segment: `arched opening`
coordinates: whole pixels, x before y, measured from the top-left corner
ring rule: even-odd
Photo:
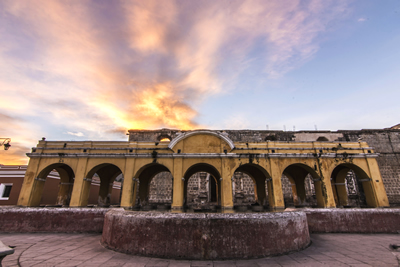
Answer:
[[[97,166],[90,170],[87,175],[85,179],[86,183],[90,183],[90,187],[87,198],[89,206],[96,205],[102,207],[107,207],[111,205],[119,206],[121,194],[121,189],[123,181],[123,177],[122,172],[117,166],[108,163],[104,163]]]
[[[252,209],[254,211],[261,211],[269,208],[269,197],[272,197],[271,184],[271,178],[269,174],[261,167],[255,164],[245,164],[237,168],[232,178],[233,182],[232,185],[233,189],[234,201],[235,208],[240,211],[244,211],[248,209]]]
[[[375,207],[375,199],[372,188],[372,180],[368,176],[362,169],[355,165],[346,163],[338,165],[333,171],[331,177],[332,187],[337,208],[338,207]]]
[[[69,206],[70,201],[72,192],[75,175],[71,167],[63,163],[57,163],[50,165],[41,171],[36,179],[35,189],[36,201],[38,205],[51,206]]]
[[[146,210],[150,210],[160,206],[168,207],[172,201],[172,182],[173,178],[168,168],[163,165],[156,163],[152,163],[143,167],[138,171],[137,176],[139,180],[136,202],[135,207],[137,209]]]
[[[327,137],[322,136],[318,137],[316,141],[330,141],[326,138]]]
[[[161,142],[169,142],[173,139],[168,135],[164,135],[166,134],[158,136],[157,140]]]
[[[317,166],[314,166],[314,169],[304,164],[292,164],[285,169],[282,176],[287,178],[292,189],[293,205],[297,207],[307,207],[318,206],[323,207],[324,203],[323,194],[321,188],[321,180],[319,176],[316,172]],[[287,201],[289,206],[291,201]]]
[[[275,134],[271,134],[271,135],[266,136],[265,141],[277,141],[278,139],[276,135]]]
[[[220,175],[218,171],[212,166],[208,164],[201,163],[192,166],[187,170],[184,176],[184,193],[185,205],[188,210],[199,211],[215,211],[220,205],[221,186],[220,181]]]

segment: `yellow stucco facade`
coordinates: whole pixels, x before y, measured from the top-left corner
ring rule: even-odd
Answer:
[[[81,207],[87,205],[91,179],[96,172],[101,180],[99,203],[105,203],[110,189],[110,184],[122,172],[124,179],[120,206],[127,208],[134,207],[137,197],[135,192],[139,191],[139,198],[145,200],[148,194],[150,180],[157,174],[164,171],[171,172],[173,179],[172,209],[179,210],[185,206],[187,183],[192,174],[198,172],[209,172],[217,182],[218,192],[218,201],[222,209],[229,210],[233,208],[232,186],[232,178],[236,170],[248,174],[254,181],[257,200],[261,204],[268,201],[271,210],[281,210],[285,208],[282,190],[281,178],[284,173],[292,183],[293,193],[296,197],[296,204],[301,205],[305,198],[304,179],[310,173],[314,182],[318,207],[329,208],[346,205],[348,198],[344,180],[347,171],[353,169],[362,183],[368,207],[385,207],[389,204],[376,159],[377,155],[366,142],[283,142],[272,141],[258,142],[234,142],[222,132],[218,131],[199,130],[182,133],[168,142],[146,142],[142,141],[120,142],[90,142],[39,141],[37,147],[27,154],[30,158],[18,204],[22,206],[39,206],[44,184],[48,173],[55,168],[60,174],[61,181],[59,191],[58,204],[73,207]],[[267,182],[267,195],[265,190]]]

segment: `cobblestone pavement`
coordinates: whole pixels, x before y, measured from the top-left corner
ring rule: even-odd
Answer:
[[[100,245],[100,234],[56,234],[52,233],[6,234],[2,233],[0,239],[3,243],[9,246],[15,246],[15,253],[6,257],[3,261],[3,266],[133,266],[177,266],[181,267],[188,266],[307,266],[399,266],[400,253],[389,249],[389,244],[400,244],[400,234],[311,234],[312,245],[301,252],[292,253],[287,255],[250,260],[220,261],[191,261],[162,259],[127,255],[106,249]]]

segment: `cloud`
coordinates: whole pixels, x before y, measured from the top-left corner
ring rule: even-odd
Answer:
[[[356,21],[360,22],[363,22],[367,20],[367,19],[362,17],[363,18],[360,18]]]
[[[84,136],[85,135],[81,132],[73,133],[75,132],[67,132],[67,134],[80,137]]]
[[[0,157],[1,161],[0,164],[6,165],[13,164],[22,165],[26,165],[28,162],[28,158],[25,154],[29,152],[30,151],[30,147],[25,146],[15,142],[10,142],[11,146],[8,150],[4,150],[2,146],[0,149]]]
[[[346,1],[219,1],[112,1],[21,1],[0,1],[0,94],[7,95],[8,101],[0,107],[0,113],[9,116],[23,118],[24,122],[15,122],[15,127],[31,129],[23,134],[12,132],[27,147],[42,136],[57,139],[64,133],[91,139],[107,139],[116,131],[121,133],[131,128],[158,128],[167,127],[185,129],[208,127],[195,122],[199,114],[198,106],[209,97],[216,94],[224,94],[233,89],[241,74],[249,68],[259,68],[253,65],[255,61],[260,62],[260,67],[265,79],[278,78],[307,61],[318,51],[319,45],[317,37],[326,30],[326,25],[337,19],[347,6]]]

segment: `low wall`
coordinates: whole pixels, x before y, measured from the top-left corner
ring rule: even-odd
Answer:
[[[104,215],[111,209],[103,208],[32,208],[10,207],[0,207],[0,232],[93,232],[100,233],[106,228],[104,224]],[[310,232],[345,233],[400,233],[400,209],[393,208],[385,209],[306,209],[296,210],[302,214],[306,214],[308,226]],[[242,225],[236,225],[240,229],[244,228],[243,233],[247,233],[251,231],[252,227],[245,227],[247,218],[253,224],[255,219],[262,220],[269,220],[269,215],[278,214],[282,213],[239,213],[235,214],[207,214],[221,220],[223,217],[228,219],[242,216]],[[135,212],[132,214],[139,214],[147,220],[152,216],[158,217],[160,213],[154,212]],[[192,218],[196,221],[197,216],[205,216],[205,214],[179,214],[180,217]],[[163,213],[173,216],[179,215],[170,213]],[[278,225],[284,227],[281,220]],[[230,229],[237,227],[232,225]]]
[[[322,232],[331,233],[400,233],[400,209],[302,209],[307,215],[308,226],[311,233],[317,232],[322,233]]]
[[[0,232],[83,232],[90,232],[101,233],[103,228],[105,213],[111,209],[104,208],[31,208],[9,207],[0,207]]]
[[[106,213],[102,238],[102,244],[109,248],[120,252],[146,256],[181,259],[219,259],[254,258],[280,254],[303,249],[309,245],[310,239],[305,212],[255,213],[205,213],[201,214],[193,213],[132,212],[121,209],[114,209]]]

